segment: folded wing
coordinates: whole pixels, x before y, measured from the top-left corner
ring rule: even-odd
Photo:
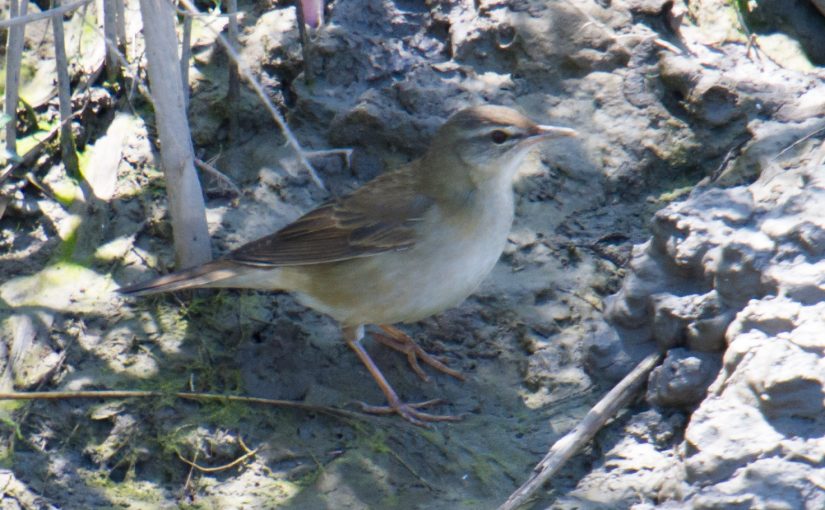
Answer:
[[[433,203],[430,198],[417,192],[413,174],[407,168],[383,175],[350,195],[328,203],[308,213],[276,233],[249,243],[230,253],[225,259],[246,265],[270,266],[304,265],[340,261],[354,258],[370,256],[385,252],[406,250],[413,246],[416,240],[416,223],[420,222]]]

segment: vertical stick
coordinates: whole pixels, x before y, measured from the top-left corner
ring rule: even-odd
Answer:
[[[174,13],[168,0],[140,0],[151,94],[161,146],[161,160],[164,171],[178,267],[188,267],[211,260],[211,251],[206,222],[203,196],[194,166],[194,153],[188,121],[185,109],[180,65],[177,48],[178,44],[174,24]]]
[[[295,0],[296,15],[302,52],[304,67],[304,82],[308,85],[312,83],[313,73],[309,53],[309,41],[306,26],[306,19],[304,9],[305,6],[303,0]]]
[[[63,16],[59,14],[52,17],[52,22],[54,38],[58,89],[60,123],[60,141],[62,161],[69,175],[79,176],[79,169],[75,143],[73,138],[71,122],[72,113],[71,100],[71,88],[65,44],[63,21]],[[53,0],[53,7],[60,7],[60,0]]]
[[[16,154],[16,127],[17,119],[16,110],[19,98],[19,92],[20,70],[25,33],[25,25],[11,26],[8,35],[6,53],[5,115],[9,118],[6,127],[6,150],[11,154]],[[26,15],[27,11],[28,0],[10,0],[10,19]]]
[[[119,75],[119,67],[117,51],[118,46],[117,27],[117,0],[103,0],[103,28],[104,36],[107,40],[105,45],[106,51],[106,75],[109,82],[115,82]]]
[[[227,50],[228,68],[227,112],[229,133],[229,145],[238,145],[240,141],[239,113],[240,105],[240,78],[238,65]],[[228,43],[237,55],[239,46],[239,31],[237,11],[237,0],[227,0],[227,12],[229,16],[228,29]],[[228,168],[236,167],[240,165],[237,151],[228,151],[223,162]]]
[[[117,46],[123,56],[126,57],[127,39],[125,24],[125,13],[124,0],[114,0],[116,13],[117,17],[116,22]]]
[[[240,98],[240,81],[237,63],[227,55],[229,69],[227,99],[229,119],[230,142],[238,143],[238,118],[237,109]],[[229,16],[228,31],[228,41],[232,48],[237,52],[238,48],[238,38],[239,32],[237,14],[237,0],[227,0],[227,12]]]
[[[191,42],[192,24],[193,20],[191,15],[185,14],[183,17],[183,26],[181,46],[181,53],[180,62],[185,109],[188,111],[189,99],[189,63],[191,55]]]

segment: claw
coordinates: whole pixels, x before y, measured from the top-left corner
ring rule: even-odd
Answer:
[[[464,377],[460,372],[449,367],[428,353],[422,348],[408,335],[402,331],[390,325],[378,325],[387,334],[374,333],[373,336],[376,340],[384,345],[400,352],[407,356],[408,363],[414,372],[424,381],[429,382],[430,378],[423,371],[418,362],[419,359],[439,371],[464,382]]]
[[[393,414],[397,414],[412,424],[428,428],[430,422],[454,422],[463,420],[463,416],[447,415],[439,415],[417,411],[418,409],[442,403],[443,401],[439,399],[434,399],[428,401],[416,403],[404,403],[399,401],[393,404],[385,406],[375,406],[360,402],[359,403],[363,412],[382,415]]]

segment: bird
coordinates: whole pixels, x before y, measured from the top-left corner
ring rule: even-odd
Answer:
[[[439,128],[423,156],[375,178],[349,194],[328,201],[274,233],[248,243],[217,260],[119,289],[121,294],[137,296],[195,288],[239,288],[290,292],[301,304],[332,317],[340,325],[343,338],[364,365],[386,398],[386,405],[360,404],[366,413],[395,414],[416,425],[428,427],[430,422],[457,421],[461,416],[433,414],[422,410],[442,401],[438,400],[409,404],[401,399],[361,344],[365,326],[376,325],[383,332],[374,336],[378,341],[405,354],[412,369],[424,380],[428,380],[417,360],[463,381],[462,374],[437,360],[393,324],[415,322],[456,306],[474,292],[493,268],[504,249],[515,216],[513,179],[529,151],[538,143],[555,138],[577,136],[572,128],[538,124],[512,108],[495,105],[478,105],[456,112]]]

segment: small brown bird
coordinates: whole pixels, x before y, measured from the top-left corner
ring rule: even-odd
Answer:
[[[123,294],[140,295],[202,287],[246,288],[292,292],[302,304],[331,316],[341,324],[344,338],[369,371],[388,400],[388,406],[363,406],[368,413],[394,413],[419,426],[428,421],[447,421],[459,419],[453,416],[429,414],[418,410],[437,401],[412,404],[403,403],[360,343],[365,325],[378,325],[386,335],[376,335],[377,340],[406,354],[413,369],[426,380],[417,359],[461,380],[461,374],[443,365],[391,324],[417,321],[459,304],[476,289],[494,266],[502,253],[514,216],[513,177],[531,147],[543,140],[576,135],[573,129],[539,125],[514,110],[499,106],[477,106],[457,112],[439,129],[427,152],[419,159],[372,180],[349,195],[324,204],[275,233],[242,246],[221,259],[119,290]]]

